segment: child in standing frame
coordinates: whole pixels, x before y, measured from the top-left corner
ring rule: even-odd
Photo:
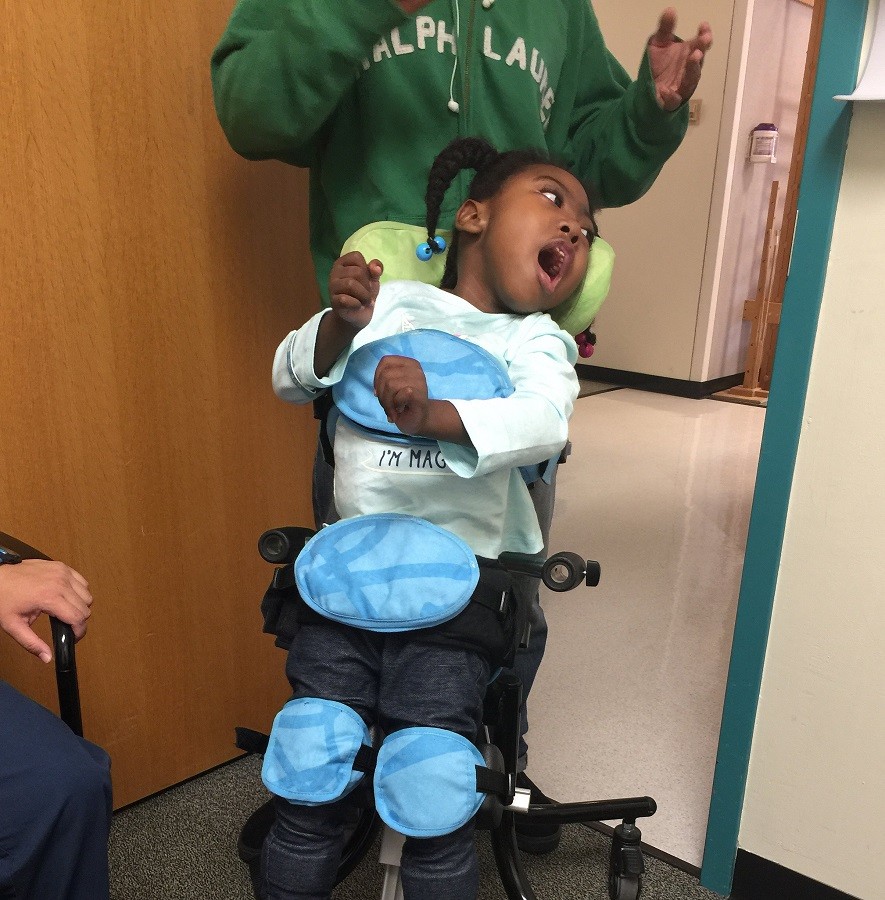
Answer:
[[[476,169],[467,199],[460,205],[441,287],[407,281],[380,282],[382,263],[352,252],[336,261],[329,279],[332,305],[285,338],[274,359],[274,387],[280,398],[305,403],[332,387],[343,411],[335,427],[335,502],[344,522],[363,516],[395,514],[419,518],[461,540],[476,557],[493,559],[503,552],[539,553],[544,546],[521,468],[556,457],[567,440],[568,421],[578,391],[575,341],[546,315],[581,288],[597,226],[587,192],[576,178],[535,151],[497,152],[480,138],[454,140],[433,162],[427,192],[428,251],[439,249],[436,227],[442,201],[455,176],[464,169]],[[514,648],[518,609],[504,616],[480,603],[471,602],[445,622],[415,630],[379,631],[307,615],[290,649],[287,671],[296,700],[317,699],[344,706],[388,737],[406,729],[434,729],[474,741],[481,723],[482,703],[489,676]],[[263,847],[262,878],[267,898],[328,898],[333,888],[354,778],[341,797],[315,805],[278,795],[276,822]],[[471,816],[448,833],[431,835],[419,828],[405,841],[401,869],[405,898],[463,899],[477,896],[478,872]],[[445,349],[426,355],[427,340]],[[464,387],[489,380],[493,387]],[[346,385],[362,385],[354,394]]]

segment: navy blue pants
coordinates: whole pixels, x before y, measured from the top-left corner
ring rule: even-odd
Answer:
[[[286,670],[296,698],[313,697],[338,701],[356,710],[370,727],[377,724],[385,734],[410,726],[426,726],[452,730],[473,741],[481,724],[483,701],[490,674],[488,661],[478,653],[446,646],[420,644],[406,634],[382,634],[331,624],[302,625],[290,648]],[[263,892],[268,900],[326,900],[330,895],[340,860],[345,826],[356,800],[349,795],[335,803],[309,807],[276,798],[277,819],[263,846],[262,863]],[[400,864],[405,900],[472,900],[478,892],[479,874],[474,838],[474,825],[471,821],[451,834],[436,838],[406,840]]]
[[[525,737],[529,729],[526,701],[542,661],[548,636],[548,626],[539,595],[535,590],[528,612],[530,628],[528,645],[518,648],[512,670],[519,678],[523,686],[523,702],[520,712],[519,750],[518,769],[523,772],[527,764],[528,748]],[[318,446],[313,472],[312,497],[316,528],[338,521],[338,516],[334,506],[333,469],[324,459],[321,446]],[[539,480],[531,486],[530,492],[544,543],[544,553],[548,552],[549,536],[554,510],[556,474],[554,469],[551,485]]]
[[[0,898],[28,898],[32,900],[104,900],[109,897],[108,840],[111,818],[110,759],[102,749],[73,734],[58,717],[0,680]]]

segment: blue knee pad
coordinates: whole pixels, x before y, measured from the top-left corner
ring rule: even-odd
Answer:
[[[377,811],[384,822],[396,831],[411,837],[427,838],[449,834],[469,821],[477,813],[486,797],[478,788],[478,768],[484,771],[485,761],[479,750],[466,738],[448,730],[429,727],[413,727],[398,731],[386,738],[379,749],[374,776],[374,791]]]
[[[275,717],[262,767],[262,781],[271,792],[292,802],[302,805],[320,805],[333,802],[353,790],[364,776],[365,769],[371,765],[368,759],[372,755],[371,740],[367,726],[356,712],[345,705],[334,701],[311,698],[300,698],[288,702]]]

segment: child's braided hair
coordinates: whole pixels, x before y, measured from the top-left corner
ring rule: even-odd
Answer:
[[[432,249],[438,249],[436,243],[436,229],[444,196],[456,175],[464,169],[474,169],[476,173],[469,188],[468,198],[480,201],[487,200],[495,194],[510,177],[534,165],[550,162],[549,157],[539,150],[529,149],[516,150],[499,153],[486,140],[476,137],[464,137],[453,140],[435,159],[430,170],[426,195],[426,221],[429,243]],[[449,289],[454,288],[457,282],[457,253],[458,233],[456,229],[453,234],[440,287]]]

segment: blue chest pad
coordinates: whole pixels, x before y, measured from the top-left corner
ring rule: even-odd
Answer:
[[[485,797],[477,788],[477,766],[484,767],[484,760],[480,752],[469,740],[451,731],[428,726],[402,729],[387,737],[379,750],[374,777],[374,791],[377,811],[384,822],[395,830],[407,836],[425,838],[449,834],[470,820],[478,811]]]
[[[374,392],[374,375],[378,364],[384,356],[395,355],[417,359],[425,374],[430,399],[452,400],[463,399],[467,400],[506,397],[515,391],[506,370],[494,356],[476,344],[435,329],[417,329],[373,341],[358,348],[349,358],[341,379],[332,387],[333,399],[341,414],[359,426],[390,435],[403,442],[427,441],[402,434],[394,424],[389,422]]]
[[[301,698],[289,701],[275,717],[262,767],[262,781],[271,792],[290,801],[303,805],[319,805],[332,802],[351,791],[363,777],[363,772],[354,770],[354,762],[363,744],[371,748],[371,739],[367,726],[356,712],[343,704],[332,701],[312,698]]]
[[[296,584],[305,603],[322,616],[350,626],[381,632],[399,632],[434,626],[451,619],[467,606],[478,582],[479,568],[475,555],[468,545],[456,535],[419,517],[390,513],[352,517],[325,527],[308,541],[295,562]]]

